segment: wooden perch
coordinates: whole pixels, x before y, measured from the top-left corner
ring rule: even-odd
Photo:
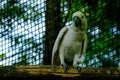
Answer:
[[[76,79],[81,80],[91,80],[95,79],[100,80],[104,80],[108,79],[106,80],[116,79],[120,79],[119,76],[120,78],[120,68],[97,68],[93,67],[95,68],[88,67],[82,68],[80,72],[78,72],[75,68],[71,67],[70,66],[65,74],[63,68],[64,67],[58,66],[52,66],[54,67],[45,65],[43,66],[6,66],[0,67],[0,80],[8,79],[9,80],[24,80],[22,79],[27,80],[27,79],[30,80],[28,79],[36,80],[40,79],[40,80],[44,79],[48,80],[46,79],[55,79],[59,80],[63,79],[76,80]]]

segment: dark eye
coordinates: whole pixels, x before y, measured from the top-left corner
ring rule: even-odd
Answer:
[[[82,16],[82,20],[84,17],[85,16]]]

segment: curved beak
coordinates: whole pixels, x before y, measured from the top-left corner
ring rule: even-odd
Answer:
[[[81,27],[82,23],[80,18],[76,16],[73,18],[73,20],[75,23],[76,27]]]

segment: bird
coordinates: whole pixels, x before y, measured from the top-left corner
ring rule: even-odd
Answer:
[[[84,56],[86,52],[87,44],[87,32],[86,34],[87,26],[87,20],[83,12],[77,11],[73,13],[72,18],[72,24],[68,27],[66,27],[66,26],[62,28],[59,32],[57,37],[54,43],[54,45],[52,51],[52,58],[51,63],[52,67],[54,65],[59,65],[63,66],[64,70],[64,72],[66,72],[68,68],[68,66],[74,66],[74,67],[78,69],[76,70],[80,71],[81,68],[78,63],[82,63],[84,60],[83,61],[82,56]]]

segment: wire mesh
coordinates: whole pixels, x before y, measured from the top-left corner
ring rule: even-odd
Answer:
[[[0,20],[0,47],[0,53],[1,57],[0,58],[0,65],[6,66],[7,65],[39,65],[43,63],[43,59],[44,43],[43,45],[44,40],[43,38],[45,34],[45,1],[43,0],[9,0],[5,0],[0,2],[1,13],[0,14],[1,15]]]
[[[50,64],[51,60],[51,53],[54,42],[60,29],[65,26],[69,26],[72,22],[71,19],[72,13],[78,10],[84,12],[87,18],[88,22],[88,27],[87,31],[88,39],[88,45],[87,50],[85,56],[85,60],[83,66],[92,67],[118,67],[120,64],[120,54],[119,56],[120,50],[120,20],[119,22],[120,15],[119,17],[120,11],[120,1],[116,0],[114,2],[111,0],[108,1],[104,0],[51,0],[20,0],[22,1],[16,0],[3,0],[5,1],[0,1],[0,65],[4,66],[11,65],[37,65]]]

